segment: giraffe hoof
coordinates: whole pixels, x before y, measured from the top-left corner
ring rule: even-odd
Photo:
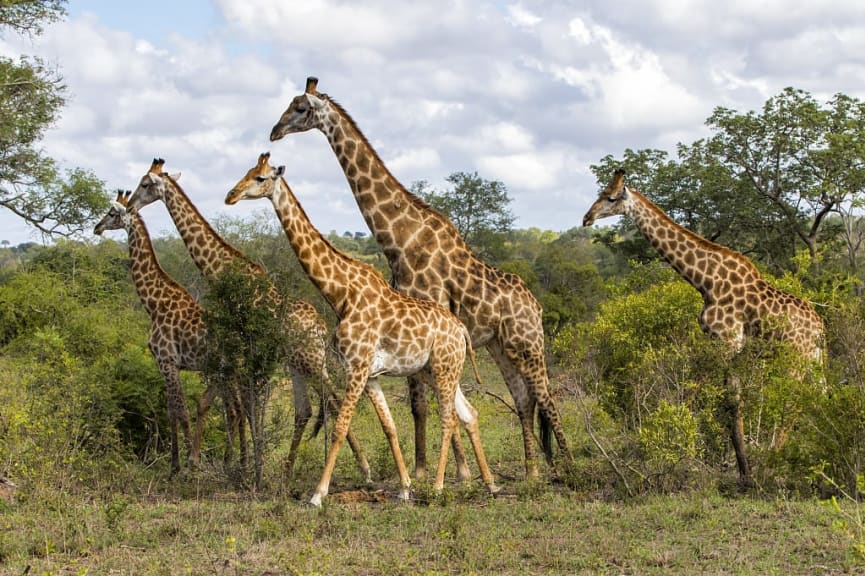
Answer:
[[[311,507],[317,508],[321,508],[322,502],[322,496],[317,493],[313,495],[308,504]]]

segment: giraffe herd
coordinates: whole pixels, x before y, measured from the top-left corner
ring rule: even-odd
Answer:
[[[287,359],[294,389],[295,423],[288,461],[289,473],[305,427],[312,414],[307,385],[317,389],[324,409],[335,417],[334,433],[321,477],[309,503],[318,507],[327,494],[340,446],[347,439],[368,482],[371,468],[349,426],[358,401],[364,391],[372,401],[396,463],[402,499],[409,499],[411,481],[403,459],[394,422],[376,377],[383,375],[407,377],[415,430],[415,478],[426,477],[427,387],[436,391],[441,417],[441,446],[433,487],[441,491],[449,448],[452,444],[460,480],[472,478],[457,430],[458,419],[466,428],[483,481],[491,493],[499,491],[483,451],[477,413],[462,392],[459,381],[466,355],[476,371],[473,348],[484,345],[499,369],[512,397],[522,430],[527,480],[539,477],[533,413],[538,408],[543,454],[552,463],[554,436],[564,466],[574,464],[559,413],[549,388],[540,305],[520,277],[493,268],[473,254],[452,223],[408,190],[394,177],[345,109],[317,88],[317,78],[308,78],[304,92],[293,99],[269,135],[274,142],[290,134],[316,129],[326,136],[367,225],[386,256],[391,272],[390,285],[377,270],[335,249],[312,224],[284,177],[284,166],[272,167],[266,152],[224,198],[227,205],[250,199],[269,198],[302,267],[337,316],[332,344],[345,370],[344,396],[336,397],[327,366],[327,326],[312,305],[297,299],[288,303],[283,323],[300,338]],[[240,262],[247,274],[265,277],[266,271],[220,237],[194,206],[178,183],[179,176],[163,172],[164,161],[156,158],[133,194],[120,194],[95,231],[126,229],[135,287],[151,319],[150,349],[165,380],[172,433],[171,470],[180,468],[178,426],[183,431],[188,463],[195,466],[199,458],[202,418],[214,398],[218,383],[209,383],[199,403],[194,436],[178,377],[179,370],[201,370],[205,331],[200,304],[160,268],[139,211],[157,200],[165,204],[192,259],[205,278],[215,278],[232,263]],[[704,307],[699,319],[703,331],[724,341],[734,354],[748,337],[786,340],[803,356],[816,359],[821,355],[822,321],[809,303],[770,286],[746,257],[708,241],[679,226],[640,193],[624,184],[624,173],[619,170],[583,218],[584,227],[606,216],[628,215],[666,261],[703,296]],[[734,393],[731,400],[734,416],[730,432],[742,484],[750,483],[742,426],[741,399]],[[226,413],[242,414],[243,403],[224,397]],[[243,425],[236,416],[227,422],[242,435]],[[280,298],[271,284],[270,297]]]

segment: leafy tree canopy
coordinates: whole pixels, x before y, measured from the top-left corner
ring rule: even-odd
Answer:
[[[46,156],[39,146],[46,130],[55,123],[65,102],[62,78],[54,68],[39,58],[21,56],[17,59],[0,56],[0,207],[5,208],[45,235],[71,235],[85,231],[108,206],[108,199],[102,182],[91,173],[78,168],[62,172],[52,158]],[[65,0],[9,0],[0,2],[0,32],[7,30],[31,36],[42,34],[44,24],[59,20],[65,13]]]

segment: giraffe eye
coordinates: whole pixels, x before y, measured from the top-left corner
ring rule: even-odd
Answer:
[[[266,178],[261,176],[256,176],[255,178],[256,182],[261,183],[265,182]]]
[[[303,106],[299,106],[296,108],[296,112],[299,114],[305,114],[307,110],[307,108]]]

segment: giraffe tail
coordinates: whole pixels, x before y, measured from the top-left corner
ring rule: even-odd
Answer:
[[[478,370],[476,358],[471,341],[471,337],[469,332],[467,328],[463,325],[463,333],[466,344],[466,348],[468,357],[469,357],[477,384],[482,385],[482,380]]]

